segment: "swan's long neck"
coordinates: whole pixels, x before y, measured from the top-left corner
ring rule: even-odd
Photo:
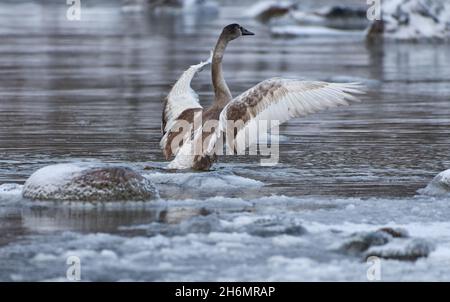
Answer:
[[[228,39],[222,34],[219,39],[215,47],[213,56],[212,65],[212,79],[215,95],[215,105],[218,105],[222,107],[226,105],[232,98],[230,90],[225,81],[223,74],[222,65],[222,61],[224,53],[228,43]]]

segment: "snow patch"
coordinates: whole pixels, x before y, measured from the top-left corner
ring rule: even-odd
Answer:
[[[162,173],[158,172],[143,175],[157,185],[174,185],[185,188],[194,188],[200,190],[212,190],[214,191],[220,189],[251,188],[256,188],[264,185],[262,182],[232,174],[228,174],[217,172],[187,173]]]
[[[313,36],[311,37],[326,36],[326,37],[333,36],[359,36],[363,37],[363,31],[351,30],[342,30],[330,28],[319,26],[305,26],[287,25],[285,26],[275,26],[271,28],[271,33],[275,35],[284,36],[299,36],[308,37]]]

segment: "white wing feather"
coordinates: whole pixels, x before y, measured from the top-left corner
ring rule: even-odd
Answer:
[[[363,93],[361,84],[355,83],[332,83],[274,78],[262,82],[253,87],[231,101],[222,111],[220,117],[219,126],[213,138],[208,145],[207,154],[213,153],[218,139],[221,139],[227,128],[227,120],[236,120],[240,119],[245,122],[244,127],[238,130],[235,139],[235,149],[239,152],[245,151],[245,149],[253,144],[257,143],[258,136],[254,135],[249,136],[249,138],[256,138],[256,142],[245,138],[249,131],[253,131],[257,128],[259,121],[275,121],[272,126],[281,124],[292,118],[308,115],[323,110],[343,105],[349,105],[348,101],[360,101],[353,95]]]

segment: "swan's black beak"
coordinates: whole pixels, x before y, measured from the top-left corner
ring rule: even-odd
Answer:
[[[250,35],[255,35],[254,33],[242,27],[241,28],[241,32],[243,36]]]

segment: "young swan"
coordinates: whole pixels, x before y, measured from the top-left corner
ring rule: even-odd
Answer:
[[[240,154],[247,148],[258,143],[258,135],[251,135],[246,138],[248,133],[256,130],[260,121],[271,121],[270,126],[277,126],[293,118],[308,115],[326,109],[348,104],[353,101],[359,101],[354,95],[363,93],[359,84],[355,83],[331,83],[315,81],[304,81],[292,79],[275,78],[263,81],[233,99],[229,88],[223,76],[222,62],[225,50],[229,42],[243,36],[254,34],[238,24],[230,24],[223,29],[209,60],[193,66],[186,70],[175,84],[166,99],[163,111],[162,124],[163,137],[160,144],[166,159],[176,156],[167,167],[171,169],[182,169],[209,170],[216,159],[216,153],[221,151],[223,137],[226,137],[227,146]],[[212,63],[212,81],[215,95],[213,104],[205,111],[199,103],[198,96],[190,86],[193,77],[206,66]]]

